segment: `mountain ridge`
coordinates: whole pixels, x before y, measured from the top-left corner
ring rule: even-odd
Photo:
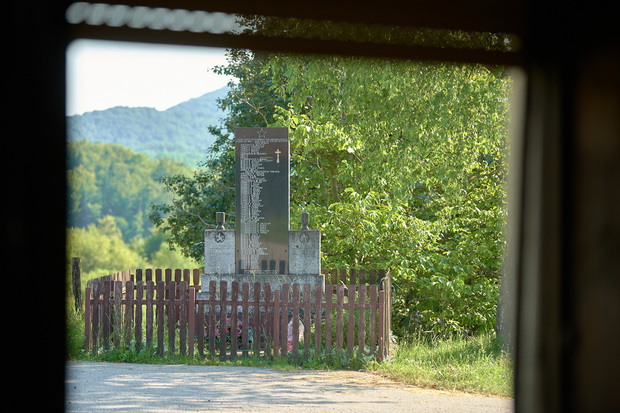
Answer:
[[[182,162],[189,166],[193,167],[204,158],[215,138],[208,131],[208,126],[216,125],[225,114],[217,106],[217,99],[224,97],[228,91],[228,86],[216,90],[188,100],[161,111],[154,108],[117,106],[103,110],[97,110],[78,115],[67,116],[67,140],[72,141],[86,140],[93,142],[119,144],[155,159],[166,157]]]

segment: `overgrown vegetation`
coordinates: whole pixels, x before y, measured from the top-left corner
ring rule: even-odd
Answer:
[[[512,361],[510,355],[502,350],[500,344],[492,333],[468,338],[461,336],[455,336],[445,339],[430,340],[427,336],[407,342],[401,343],[393,357],[380,364],[372,365],[371,370],[375,372],[408,384],[451,390],[456,390],[509,397],[513,397],[513,374]]]

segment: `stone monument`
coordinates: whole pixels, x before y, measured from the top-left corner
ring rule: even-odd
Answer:
[[[283,284],[299,284],[324,285],[324,277],[321,273],[320,258],[320,230],[308,230],[309,216],[305,211],[301,216],[301,229],[290,231],[290,148],[287,128],[243,128],[235,129],[236,169],[236,230],[225,230],[225,214],[218,211],[216,218],[216,230],[205,230],[205,271],[201,278],[201,297],[208,298],[208,285],[211,280],[243,283],[247,281],[252,289],[254,282],[271,284],[271,290],[280,290]]]

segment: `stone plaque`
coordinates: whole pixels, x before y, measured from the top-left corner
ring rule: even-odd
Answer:
[[[288,128],[235,128],[236,147],[236,262],[238,274],[287,274],[288,270],[290,167]]]

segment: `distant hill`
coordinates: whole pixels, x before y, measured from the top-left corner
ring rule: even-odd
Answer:
[[[166,157],[182,162],[194,168],[197,162],[204,159],[207,150],[215,138],[209,134],[207,127],[216,124],[224,114],[218,109],[216,99],[224,97],[229,90],[225,87],[179,104],[163,111],[145,107],[117,107],[67,117],[67,140],[78,141],[85,139],[92,142],[119,144],[155,159]]]

